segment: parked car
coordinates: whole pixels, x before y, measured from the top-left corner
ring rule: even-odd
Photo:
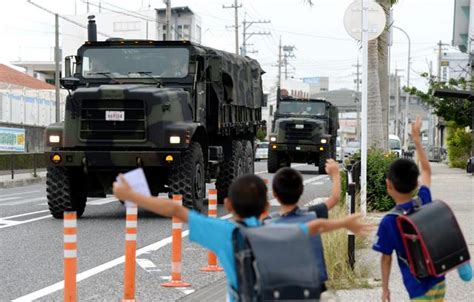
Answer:
[[[466,170],[467,173],[474,173],[474,156],[470,157],[467,161]]]
[[[352,142],[348,142],[346,146],[344,148],[344,158],[349,157],[360,151],[360,142],[358,141],[350,141]]]
[[[389,147],[391,151],[397,155],[397,157],[401,157],[402,155],[401,141],[399,137],[396,135],[389,134]]]
[[[267,142],[261,142],[257,144],[255,156],[255,161],[259,161],[265,159],[265,160],[268,159],[268,153],[269,143]]]

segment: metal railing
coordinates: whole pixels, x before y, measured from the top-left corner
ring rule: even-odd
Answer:
[[[15,175],[19,171],[32,172],[34,178],[38,176],[38,170],[46,168],[46,162],[45,158],[44,153],[0,153],[0,174],[11,174],[11,179],[14,179]]]

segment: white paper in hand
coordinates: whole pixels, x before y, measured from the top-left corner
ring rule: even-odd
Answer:
[[[151,196],[151,193],[145,176],[144,172],[142,168],[138,168],[128,172],[123,175],[125,179],[132,189],[137,192],[143,195],[147,196]],[[126,201],[126,206],[136,206],[135,204],[129,201]]]

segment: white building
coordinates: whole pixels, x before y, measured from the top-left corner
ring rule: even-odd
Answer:
[[[444,51],[441,55],[441,81],[447,82],[451,79],[456,79],[463,78],[467,79],[470,75],[469,56],[467,53],[450,51]]]
[[[306,77],[302,79],[304,83],[309,84],[310,90],[310,97],[316,97],[316,94],[321,92],[328,91],[329,89],[329,77]]]
[[[171,26],[170,34],[171,36],[168,40],[187,40],[201,44],[202,27],[201,26],[201,18],[193,13],[193,12],[190,8],[186,6],[187,7],[175,7],[171,9],[171,18],[170,22]],[[166,40],[166,9],[156,9],[157,19],[159,24],[158,35],[158,40]]]

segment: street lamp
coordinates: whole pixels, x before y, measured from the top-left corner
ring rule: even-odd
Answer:
[[[405,113],[404,134],[404,145],[406,151],[408,148],[408,113],[410,97],[410,93],[407,93],[406,100],[405,109]],[[406,31],[399,27],[392,25],[392,27],[399,30],[403,33],[404,33],[407,38],[408,42],[408,58],[407,77],[407,87],[410,87],[410,77],[411,45],[411,41],[409,36]]]

